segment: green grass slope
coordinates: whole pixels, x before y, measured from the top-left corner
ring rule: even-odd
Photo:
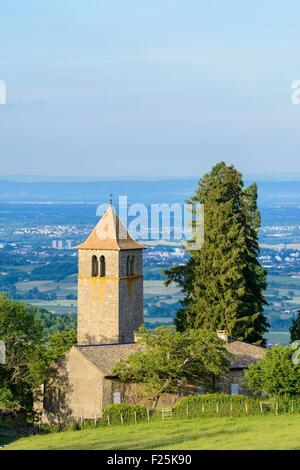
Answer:
[[[179,449],[183,450],[206,449],[300,449],[300,415],[290,415],[272,416],[261,416],[234,418],[200,418],[188,420],[177,420],[160,422],[146,423],[90,429],[78,431],[68,431],[35,436],[20,439],[4,447],[10,450],[40,450],[69,449],[86,450],[107,449],[111,450],[134,449],[140,450],[145,449]]]

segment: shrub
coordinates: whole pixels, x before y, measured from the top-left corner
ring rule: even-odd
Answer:
[[[118,424],[122,423],[121,418],[122,417],[124,423],[129,422],[135,422],[135,419],[140,420],[145,419],[147,415],[147,412],[145,407],[141,405],[125,404],[111,404],[104,410],[103,421],[107,422],[109,417],[110,424]]]
[[[83,422],[77,421],[77,429],[92,429],[97,428],[103,425],[103,421],[100,419],[85,419],[81,421]]]
[[[176,416],[198,416],[202,415],[207,416],[236,416],[248,414],[254,414],[261,413],[260,402],[256,399],[251,397],[240,395],[218,394],[208,394],[204,395],[196,395],[183,398],[176,403],[174,409]]]
[[[284,413],[299,413],[300,411],[300,396],[293,397],[289,397],[288,396],[284,397],[280,397],[279,399],[274,398],[269,400],[269,404],[270,408],[273,412]]]
[[[12,410],[18,408],[18,403],[16,399],[14,398],[13,394],[9,388],[2,388],[1,386],[0,391],[0,409],[8,409]]]
[[[290,396],[290,397],[299,395],[300,391],[300,369],[299,365],[293,363],[292,357],[294,350],[292,347],[288,346],[279,345],[267,350],[265,357],[256,363],[251,365],[245,370],[244,374],[248,388],[257,392],[265,392],[271,397],[276,398]]]

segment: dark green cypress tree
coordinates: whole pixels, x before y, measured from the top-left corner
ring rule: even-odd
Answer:
[[[300,340],[300,309],[297,313],[297,318],[292,320],[292,324],[289,330],[290,331],[291,341],[292,342],[298,340]]]
[[[236,332],[237,336],[240,335],[250,342],[264,345],[265,341],[262,339],[269,326],[263,312],[264,305],[266,305],[266,300],[264,296],[264,292],[266,288],[266,272],[259,262],[258,258],[259,254],[259,250],[258,235],[261,222],[260,213],[257,206],[257,185],[253,184],[243,190],[243,194],[245,218],[245,230],[247,251],[246,252],[246,263],[244,273],[246,284],[244,308],[239,316]]]
[[[186,266],[176,266],[166,271],[168,283],[175,281],[182,287],[184,298],[180,309],[177,313],[175,321],[178,330],[183,331],[188,328],[205,328],[211,330],[226,329],[228,334],[238,339],[264,345],[263,335],[267,330],[268,325],[263,313],[263,307],[266,302],[263,293],[266,286],[266,274],[258,260],[258,231],[260,224],[260,216],[257,207],[257,191],[256,184],[244,189],[241,174],[232,166],[228,166],[223,162],[218,164],[200,180],[195,195],[190,202],[199,202],[204,205],[204,244],[201,249],[190,251],[190,258]]]

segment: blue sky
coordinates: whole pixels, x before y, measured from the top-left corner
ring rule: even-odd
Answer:
[[[0,105],[0,175],[22,174],[82,177],[199,176],[220,159],[235,164],[243,173],[260,177],[271,175],[275,178],[300,177],[300,106],[291,104],[291,82],[300,78],[300,33],[299,22],[300,4],[296,1],[183,0],[0,0],[0,79],[5,81],[7,89],[7,105]]]

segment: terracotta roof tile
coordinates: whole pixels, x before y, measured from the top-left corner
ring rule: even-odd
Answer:
[[[239,341],[233,341],[227,343],[226,347],[230,353],[235,356],[230,366],[231,369],[238,368],[245,368],[261,359],[265,356],[266,352],[264,348],[247,343]]]
[[[77,246],[77,249],[97,250],[96,249],[113,250],[142,249],[145,247],[141,244],[136,242],[130,235],[116,214],[112,206],[109,207],[104,214],[96,226],[88,237],[84,242]]]
[[[138,343],[129,343],[127,344],[118,344],[100,345],[96,345],[76,346],[77,349],[91,362],[106,376],[110,376],[115,365],[121,360],[126,360],[130,354],[138,350]]]
[[[111,376],[114,366],[121,360],[126,360],[129,356],[131,354],[137,351],[140,347],[138,343],[129,343],[127,344],[112,344],[77,346],[75,347],[91,362],[106,376]],[[247,343],[236,341],[227,343],[226,347],[230,353],[235,356],[229,367],[231,369],[240,369],[245,368],[263,358],[266,352],[266,349]]]

